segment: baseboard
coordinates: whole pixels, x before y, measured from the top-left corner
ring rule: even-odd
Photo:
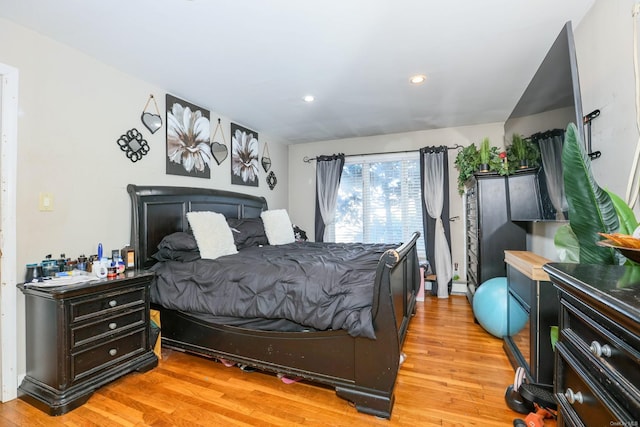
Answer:
[[[451,293],[454,294],[466,295],[467,286],[467,283],[465,282],[453,282],[452,285],[452,289]]]
[[[467,290],[467,286],[466,282],[454,282],[453,281],[452,286],[451,294],[460,295],[465,295]],[[425,291],[431,291],[432,287],[432,282],[430,281],[425,281],[424,283],[424,287]],[[424,296],[423,295],[422,299],[417,299],[418,301],[422,301],[424,300]]]

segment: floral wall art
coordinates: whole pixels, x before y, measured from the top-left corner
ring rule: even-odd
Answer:
[[[231,183],[234,184],[252,186],[258,186],[259,160],[259,150],[258,133],[245,128],[231,122],[232,147],[231,152]]]
[[[167,147],[166,174],[189,176],[203,178],[210,178],[212,155],[210,143],[210,111],[168,94],[166,94],[166,141]]]

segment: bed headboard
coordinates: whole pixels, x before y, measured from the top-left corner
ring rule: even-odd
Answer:
[[[164,236],[179,231],[189,231],[189,226],[186,216],[187,212],[194,211],[211,211],[221,213],[228,218],[254,218],[259,217],[262,211],[267,210],[266,198],[233,192],[213,189],[182,187],[158,186],[141,186],[129,184],[127,190],[131,199],[132,214],[131,219],[131,244],[135,251],[135,261],[137,268],[148,268],[156,261],[151,257],[157,250],[157,246]]]

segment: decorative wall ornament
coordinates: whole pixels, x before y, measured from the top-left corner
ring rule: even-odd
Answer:
[[[271,191],[272,190],[275,188],[275,187],[277,183],[277,179],[273,171],[269,172],[269,173],[267,177],[267,183]]]
[[[271,167],[272,162],[270,156],[267,143],[265,141],[265,143],[262,156],[261,163],[265,172],[268,172]]]
[[[231,122],[232,145],[231,152],[231,183],[241,185],[258,186],[259,162],[259,150],[258,133],[245,128]]]
[[[145,106],[141,115],[141,120],[144,125],[152,134],[161,128],[162,124],[162,119],[156,102],[153,94],[151,94]],[[154,104],[156,112],[155,114],[146,111],[152,99]]]
[[[117,141],[120,148],[132,162],[136,162],[149,152],[149,146],[146,140],[145,140],[137,129],[132,128],[120,137]]]
[[[167,130],[166,137],[167,152],[166,169],[166,174],[189,176],[201,178],[210,178],[210,168],[212,157],[210,142],[210,130],[209,111],[188,102],[167,94],[166,99]]]
[[[226,140],[221,126],[221,120],[222,119],[218,118],[218,122],[214,131],[214,133],[211,139],[211,149],[213,157],[219,166],[227,157],[228,155],[228,149],[226,144]],[[215,137],[219,128],[224,144],[215,141]]]

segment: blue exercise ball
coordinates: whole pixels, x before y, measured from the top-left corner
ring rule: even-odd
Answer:
[[[484,282],[477,288],[473,298],[473,309],[474,315],[479,324],[488,332],[497,337],[501,338],[507,335],[513,335],[517,333],[526,325],[528,318],[527,313],[508,292],[507,281],[507,277],[495,277]],[[507,310],[509,310],[509,316],[507,316]]]

